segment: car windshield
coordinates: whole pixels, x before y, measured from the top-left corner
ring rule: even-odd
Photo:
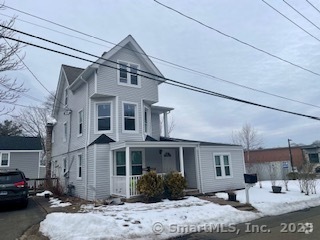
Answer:
[[[23,179],[20,173],[0,173],[0,184],[10,184],[18,182],[23,180]]]

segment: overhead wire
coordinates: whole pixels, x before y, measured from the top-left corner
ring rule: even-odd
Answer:
[[[277,111],[294,115],[308,118],[319,121],[320,119],[319,117],[303,114],[291,111],[281,109],[260,104],[237,98],[232,97],[195,86],[187,84],[171,79],[160,76],[156,78],[141,74],[142,73],[135,73],[135,75],[143,77],[152,80],[179,87],[193,91],[209,95],[226,99],[239,102],[264,108]],[[119,70],[118,67],[111,66],[106,64],[91,60],[71,54],[56,50],[18,39],[12,37],[4,36],[8,39],[26,44],[32,46],[67,56],[102,66],[103,66],[117,70]],[[150,75],[155,75],[155,74],[147,72]],[[70,46],[66,48],[72,49]],[[53,41],[47,40],[51,43]],[[56,43],[60,46],[62,44]],[[82,53],[84,51],[78,50]],[[145,72],[141,70],[137,71]],[[158,79],[161,78],[162,80]]]
[[[148,55],[146,53],[134,50],[125,46],[118,44],[112,42],[83,32],[52,21],[18,9],[5,5],[3,6],[13,10],[41,20],[60,27],[77,33],[85,36],[117,46],[129,50],[129,51],[143,55],[159,61],[163,63],[169,64],[170,67],[175,67],[181,70],[186,70],[211,79],[216,80],[230,84],[239,87],[253,91],[271,96],[298,103],[313,107],[320,108],[319,106],[294,99],[265,91],[241,84],[237,83],[203,72],[171,62],[154,56]],[[68,36],[80,39],[81,40],[106,47],[110,47],[105,45],[101,44],[76,36],[59,31],[46,27],[23,20],[18,18],[16,19],[36,26],[37,26]],[[0,13],[0,15],[9,16]]]
[[[309,1],[307,0],[305,1],[310,4],[314,9],[320,13],[320,10],[314,5]]]

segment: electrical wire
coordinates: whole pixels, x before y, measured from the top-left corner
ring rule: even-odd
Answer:
[[[296,67],[313,74],[319,76],[320,76],[320,73],[314,71],[302,66],[285,59],[269,52],[253,45],[249,43],[243,41],[237,38],[223,32],[204,23],[179,11],[160,2],[156,0],[153,1],[156,2],[156,3],[168,9],[177,13],[182,16],[191,20],[198,23],[199,24],[220,34],[226,37],[234,40],[240,43],[256,50],[263,53],[268,55],[281,61]]]
[[[98,37],[85,33],[52,21],[17,9],[5,5],[5,7],[9,8],[13,10],[27,15],[55,25],[80,34],[86,36],[93,38],[97,40],[105,42],[109,44],[123,48],[135,53],[146,56],[159,61],[163,64],[164,63],[169,64],[170,67],[175,67],[181,70],[192,72],[210,79],[216,80],[230,84],[239,87],[253,91],[271,96],[298,103],[313,107],[320,108],[319,106],[309,103],[304,102],[269,92],[244,85],[233,82],[216,76],[187,67],[156,57],[145,54],[147,53],[137,51],[122,45],[114,43]],[[46,27],[27,21],[17,18],[17,20],[21,21],[49,30],[68,36],[72,37],[91,43],[109,48],[111,47],[101,44],[73,35],[69,34]],[[0,15],[3,15],[7,17],[11,17],[10,16],[0,13]]]
[[[314,9],[320,13],[320,10],[309,1],[307,0],[305,1],[308,2]]]
[[[260,104],[237,98],[232,97],[205,89],[187,84],[171,79],[166,78],[162,77],[163,80],[138,73],[134,74],[142,77],[152,80],[160,82],[178,87],[205,94],[230,100],[252,105],[259,107],[277,111],[294,115],[308,118],[319,121],[320,119],[319,117],[303,114],[291,111],[281,109]],[[2,36],[8,39],[26,44],[30,46],[36,47],[45,50],[63,55],[81,60],[102,66],[104,66],[113,69],[120,70],[116,67],[100,63],[67,53],[56,50],[46,47],[35,44],[18,39],[12,38],[14,37]],[[150,72],[149,75],[153,75]]]

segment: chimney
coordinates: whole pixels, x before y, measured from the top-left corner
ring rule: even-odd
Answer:
[[[51,179],[51,164],[52,146],[52,139],[53,123],[47,123],[46,128],[46,138],[45,142],[46,154],[46,179],[48,179],[48,183],[50,187],[51,180],[50,182],[49,179]]]

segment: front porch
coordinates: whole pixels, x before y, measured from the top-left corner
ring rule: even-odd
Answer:
[[[186,178],[189,188],[194,188],[198,189],[197,174],[197,166],[196,162],[197,157],[195,144],[185,143],[167,143],[159,142],[155,143],[145,142],[126,142],[121,144],[116,143],[112,145],[110,153],[110,189],[111,194],[127,198],[130,198],[139,195],[137,188],[137,182],[147,171],[152,170],[156,171],[158,175],[164,176],[166,174],[172,171],[178,171]]]

